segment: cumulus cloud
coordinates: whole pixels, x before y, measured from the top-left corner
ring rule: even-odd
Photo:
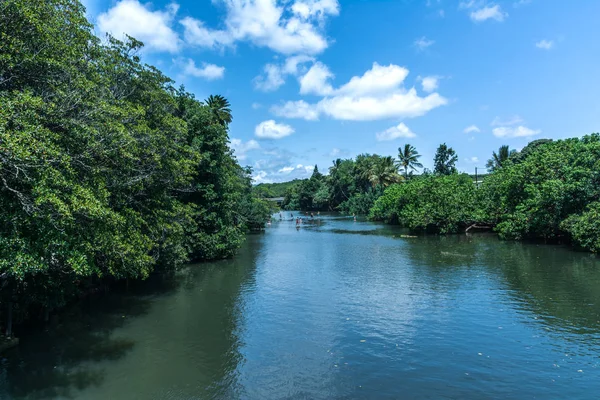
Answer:
[[[475,22],[482,22],[488,20],[495,20],[501,22],[507,17],[508,17],[508,13],[503,11],[500,5],[496,4],[486,4],[486,2],[482,0],[471,0],[467,1],[461,1],[458,8],[472,10],[468,13],[471,20]]]
[[[272,179],[267,178],[268,173],[266,171],[260,170],[256,170],[253,172],[252,179],[253,183],[257,184],[264,183],[273,183]]]
[[[263,150],[262,153],[265,157],[255,161],[252,165],[254,169],[256,178],[255,183],[266,182],[277,182],[288,181],[299,178],[309,178],[315,165],[305,160],[295,161],[299,156],[291,151],[284,149],[275,147]]]
[[[331,94],[333,90],[332,86],[327,81],[334,76],[330,71],[327,66],[319,62],[315,62],[311,67],[306,74],[299,79],[300,87],[300,94],[313,94],[323,96]]]
[[[245,160],[247,157],[246,153],[252,150],[260,149],[260,144],[255,140],[250,140],[244,143],[241,139],[233,138],[230,141],[230,147],[234,152],[235,156],[240,160]]]
[[[324,96],[319,102],[310,104],[303,100],[291,101],[271,107],[271,111],[277,115],[288,118],[302,118],[308,120],[317,120],[321,114],[340,120],[373,120],[389,118],[415,117],[420,116],[437,107],[447,104],[447,100],[436,92],[424,97],[420,97],[414,88],[406,89],[401,85],[409,72],[406,68],[395,65],[382,66],[374,62],[371,69],[367,71],[361,76],[356,76],[352,78],[345,84],[336,89],[331,86],[327,79],[310,79],[311,86],[305,85],[303,92],[317,94]]]
[[[149,51],[177,53],[181,47],[181,41],[176,33],[172,28],[172,23],[179,6],[173,3],[168,6],[162,11],[151,11],[148,6],[143,5],[137,0],[121,0],[106,12],[99,15],[97,21],[97,25],[100,31],[104,33],[109,33],[118,38],[122,38],[126,34],[144,42],[145,48]]]
[[[318,54],[328,47],[328,42],[323,33],[324,22],[327,17],[339,15],[339,3],[335,0],[297,0],[293,2],[278,3],[277,0],[223,0],[226,10],[225,29],[213,29],[205,26],[204,22],[190,17],[185,18],[180,22],[184,27],[184,36],[187,43],[201,47],[214,48],[231,46],[240,41],[247,41],[257,46],[266,47],[283,54]]]
[[[379,141],[390,141],[399,138],[413,138],[417,135],[411,131],[404,123],[401,123],[396,126],[391,127],[384,131],[376,134],[376,139]]]
[[[480,131],[480,129],[475,125],[471,125],[466,128],[465,128],[463,132],[468,134],[469,133],[479,133]]]
[[[503,138],[509,138],[528,137],[533,136],[539,134],[542,130],[533,130],[522,125],[516,127],[512,126],[498,127],[493,129],[492,132],[496,137]]]
[[[548,50],[552,49],[554,45],[554,42],[551,40],[541,40],[535,43],[535,45],[536,47],[541,49]]]
[[[474,156],[473,157],[467,158],[465,160],[466,162],[471,163],[478,163],[479,161],[478,157]]]
[[[421,81],[422,87],[424,91],[429,93],[434,91],[438,88],[439,84],[439,77],[435,76],[429,76],[421,79]]]
[[[502,119],[499,117],[495,117],[491,124],[491,126],[497,127],[492,130],[493,135],[500,138],[510,138],[527,137],[536,135],[540,133],[540,130],[533,130],[524,126],[523,123],[525,122],[519,115],[515,115],[506,119]]]
[[[422,36],[414,41],[414,46],[419,50],[424,50],[434,44],[436,42],[433,40],[428,39],[424,36]]]
[[[276,90],[285,83],[283,76],[278,66],[273,64],[267,64],[263,69],[263,75],[256,77],[254,81],[255,88],[267,92]]]
[[[482,22],[491,19],[501,22],[509,15],[507,13],[502,11],[501,7],[498,5],[493,6],[488,6],[471,12],[470,17],[473,21],[478,22]]]
[[[192,76],[202,78],[209,80],[221,79],[224,76],[225,68],[214,64],[204,63],[203,62],[202,67],[197,67],[195,63],[192,59],[188,59],[187,61],[183,63],[183,74],[188,76]]]
[[[272,120],[268,120],[262,122],[256,126],[255,130],[255,134],[258,138],[265,139],[280,139],[288,136],[294,133],[294,129],[290,126],[285,124],[279,124]]]
[[[256,89],[267,92],[276,90],[285,83],[285,79],[289,75],[295,76],[302,71],[302,65],[310,61],[314,61],[314,57],[303,55],[296,56],[292,56],[287,58],[282,65],[269,63],[263,69],[263,74],[254,78],[254,84]]]
[[[318,120],[320,112],[315,105],[310,104],[303,100],[297,101],[288,101],[282,105],[274,106],[271,109],[272,112],[279,116],[287,118],[297,118],[312,121]]]

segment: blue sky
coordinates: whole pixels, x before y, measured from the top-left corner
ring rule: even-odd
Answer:
[[[474,172],[475,167],[483,167],[493,151],[505,143],[518,150],[536,138],[565,138],[599,131],[600,119],[600,23],[600,1],[596,0],[278,0],[187,0],[146,2],[135,0],[84,0],[90,20],[94,22],[98,36],[108,32],[120,38],[126,32],[147,44],[142,54],[145,62],[155,65],[202,100],[210,94],[222,94],[232,103],[233,121],[230,127],[231,144],[242,164],[254,167],[255,182],[274,182],[309,176],[315,163],[324,173],[336,157],[349,158],[363,152],[397,156],[398,147],[411,142],[422,155],[423,164],[431,169],[436,147],[444,141],[458,152],[460,171]]]

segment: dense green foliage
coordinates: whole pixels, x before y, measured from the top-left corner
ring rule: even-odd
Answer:
[[[572,236],[576,242],[589,249],[593,249],[582,230],[585,225],[593,235],[594,222],[585,222],[594,216],[595,204],[600,198],[600,135],[594,134],[580,139],[576,138],[551,142],[535,143],[533,147],[527,146],[523,151],[528,153],[523,157],[517,153],[502,167],[486,178],[481,188],[485,195],[485,211],[489,219],[496,224],[496,229],[501,237],[518,239],[527,238],[553,239],[566,236]]]
[[[556,141],[536,140],[519,152],[509,151],[508,147],[503,147],[492,156],[491,171],[478,189],[468,175],[448,174],[447,164],[448,156],[436,156],[436,163],[441,160],[437,174],[415,177],[400,184],[390,186],[375,203],[370,212],[371,218],[400,224],[412,230],[444,233],[457,232],[474,223],[484,224],[494,228],[501,238],[518,239],[568,240],[578,247],[596,252],[600,250],[600,134],[594,134],[584,137]],[[448,148],[442,145],[438,153],[449,154]]]
[[[275,183],[262,183],[255,185],[252,189],[254,193],[257,197],[264,198],[273,198],[284,197],[289,190],[293,187],[301,183],[304,180],[296,179],[287,182]]]
[[[415,178],[401,184],[390,186],[371,208],[370,215],[372,219],[381,220],[391,223],[398,223],[414,231],[420,231],[446,233],[455,233],[477,220],[477,195],[475,186],[469,176],[465,174],[455,174],[451,175],[427,175]]]
[[[173,88],[172,81],[155,68],[141,63],[137,53],[142,44],[131,37],[124,43],[110,37],[104,44],[94,36],[80,3],[74,0],[5,0],[0,5],[0,300],[3,305],[15,305],[24,313],[28,307],[56,308],[97,279],[145,278],[158,266],[169,268],[192,259],[229,258],[240,244],[247,229],[259,227],[269,213],[267,204],[251,196],[250,171],[239,166],[228,145],[227,125],[231,118],[228,101],[219,96],[211,97],[207,106],[182,89]]]
[[[515,154],[517,152],[514,150],[510,150],[508,145],[504,145],[499,148],[498,152],[493,151],[492,158],[488,159],[486,164],[486,168],[491,172],[502,167],[508,160],[510,156]]]
[[[402,176],[398,172],[398,167],[392,157],[384,157],[377,155],[361,154],[354,159],[336,159],[330,168],[327,177],[321,174],[316,166],[312,176],[309,180],[301,181],[287,190],[283,206],[288,209],[313,210],[339,210],[346,213],[367,214],[377,198],[383,193],[383,189],[402,180]]]

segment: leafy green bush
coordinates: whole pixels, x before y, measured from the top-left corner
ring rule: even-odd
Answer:
[[[574,243],[579,247],[594,252],[600,252],[600,202],[594,202],[589,205],[583,213],[570,215],[566,220],[561,223],[561,227],[564,231],[568,232]]]
[[[536,141],[534,146],[529,146],[525,155],[519,153],[502,167],[486,178],[482,186],[486,218],[496,224],[496,230],[502,238],[516,239],[533,238],[553,239],[566,235],[564,221],[574,214],[581,214],[589,204],[600,198],[600,135],[593,134],[580,139],[576,138],[556,141]]]
[[[477,214],[476,209],[477,198],[475,186],[468,175],[451,174],[453,175],[433,175],[414,178],[404,183],[390,186],[375,203],[370,212],[371,218],[385,221],[389,223],[397,223],[414,231],[438,232],[444,234],[457,232],[474,222]]]

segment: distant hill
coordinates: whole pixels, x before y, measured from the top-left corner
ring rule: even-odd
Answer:
[[[291,181],[279,183],[263,183],[253,186],[253,193],[259,197],[266,198],[284,197],[288,189],[300,183],[306,179],[296,179]]]

